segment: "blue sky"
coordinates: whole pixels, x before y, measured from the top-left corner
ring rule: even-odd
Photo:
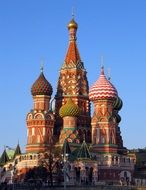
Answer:
[[[104,58],[105,73],[109,67],[111,71],[112,82],[117,89],[120,97],[122,98],[124,105],[120,113],[122,120],[120,124],[122,134],[125,146],[129,148],[139,148],[146,147],[145,135],[146,133],[146,80],[146,11],[146,0],[78,0],[34,0],[0,0],[0,87],[1,91],[0,96],[1,104],[0,115],[0,151],[1,153],[5,144],[15,148],[18,140],[24,151],[26,140],[26,124],[25,120],[27,112],[31,109],[33,105],[30,90],[31,86],[40,73],[40,60],[44,59],[45,63],[44,68],[45,75],[52,85],[54,91],[53,96],[56,92],[56,86],[59,74],[59,70],[64,60],[68,45],[68,37],[67,24],[71,19],[71,11],[73,5],[75,8],[75,18],[78,24],[78,48],[88,74],[89,85],[96,81],[99,75],[101,65],[100,60],[102,54]]]

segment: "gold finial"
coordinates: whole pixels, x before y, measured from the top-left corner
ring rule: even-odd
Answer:
[[[68,25],[68,29],[72,29],[71,28],[77,29],[78,28],[78,24],[75,22],[74,18],[75,16],[74,11],[74,7],[72,7],[72,18]]]
[[[68,27],[68,29],[74,28],[75,29],[79,28],[78,27],[77,23],[75,22],[74,18],[69,22]]]

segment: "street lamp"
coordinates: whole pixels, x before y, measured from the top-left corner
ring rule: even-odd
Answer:
[[[66,190],[66,179],[67,167],[66,163],[67,163],[68,156],[67,152],[66,154],[63,155],[62,153],[63,161],[63,167],[64,181],[64,190]]]
[[[17,166],[18,162],[15,158],[14,164],[12,170],[12,190],[16,189],[15,188],[14,186],[15,180],[16,170],[17,172],[16,168],[16,164]]]
[[[64,181],[64,190],[66,190],[66,179],[67,169],[67,165],[66,165],[69,155],[71,152],[69,145],[66,139],[65,138],[64,142],[62,154],[63,163],[63,167]]]

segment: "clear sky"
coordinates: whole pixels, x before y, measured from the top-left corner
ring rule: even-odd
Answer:
[[[67,24],[71,19],[71,10],[73,5],[75,8],[75,18],[78,24],[78,48],[88,74],[89,85],[96,81],[99,75],[101,63],[100,62],[100,56],[104,55],[104,64],[106,74],[109,67],[111,71],[112,82],[117,89],[120,97],[122,98],[124,105],[120,113],[122,120],[120,124],[122,134],[125,146],[129,148],[139,148],[146,147],[146,62],[146,0],[12,0],[1,0],[0,3],[0,130],[0,151],[1,153],[5,144],[14,148],[19,140],[21,146],[24,151],[26,140],[26,123],[25,119],[27,113],[33,106],[30,90],[31,86],[38,76],[40,72],[40,61],[42,58],[45,60],[44,71],[46,77],[52,85],[54,90],[53,97],[56,92],[56,86],[59,74],[59,70],[64,60],[68,45],[68,37]]]

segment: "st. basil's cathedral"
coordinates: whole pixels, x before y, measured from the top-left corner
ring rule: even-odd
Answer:
[[[52,154],[54,162],[58,159],[61,163],[61,154],[65,159],[66,169],[68,178],[67,183],[69,185],[82,184],[86,183],[93,184],[97,184],[101,182],[113,181],[111,182],[118,184],[121,180],[131,182],[133,175],[135,162],[135,158],[128,154],[128,150],[123,146],[123,142],[119,125],[121,118],[119,114],[123,104],[118,94],[117,90],[104,73],[104,67],[102,66],[99,76],[93,85],[89,88],[86,70],[80,56],[76,41],[77,37],[76,36],[78,26],[73,17],[73,19],[68,23],[69,39],[69,45],[64,62],[60,70],[56,94],[54,98],[55,102],[55,108],[52,110],[52,98],[53,88],[44,75],[43,68],[42,68],[39,76],[32,86],[31,91],[33,102],[33,107],[26,117],[27,135],[26,153],[21,153],[19,143],[10,159],[10,157],[5,150],[1,156],[0,161],[1,183],[6,181],[9,183],[13,182],[14,180],[18,182],[23,181],[27,172],[31,169],[38,166],[47,153]],[[90,104],[93,103],[93,115],[91,116]]]

